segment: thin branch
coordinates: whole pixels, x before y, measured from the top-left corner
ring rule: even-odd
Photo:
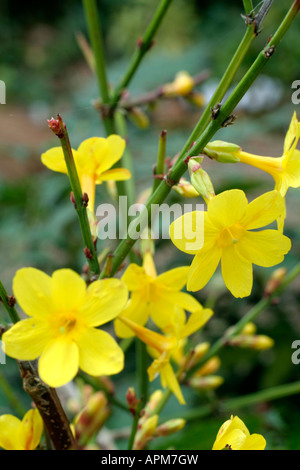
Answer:
[[[6,291],[1,281],[0,282],[0,302],[2,302],[10,318],[13,323],[16,323],[21,320],[15,308],[16,298],[15,300],[14,296],[9,296]]]
[[[36,368],[36,364],[32,362],[18,362],[24,390],[31,398],[39,411],[55,450],[75,450],[77,447],[71,430],[69,421],[64,411],[55,389],[53,389],[40,380]]]

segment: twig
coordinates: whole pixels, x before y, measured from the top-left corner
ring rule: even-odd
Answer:
[[[24,390],[32,399],[38,409],[53,445],[56,450],[75,450],[77,447],[71,430],[69,421],[65,413],[55,390],[50,387],[40,380],[36,368],[36,364],[33,362],[18,362]]]
[[[10,318],[13,323],[17,323],[20,319],[20,318],[14,306],[15,306],[16,300],[13,296],[8,296],[8,295],[1,281],[0,282],[0,303],[2,302],[5,308],[8,313]]]

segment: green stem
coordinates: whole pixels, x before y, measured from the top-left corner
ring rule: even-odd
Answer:
[[[148,399],[148,377],[147,370],[148,358],[147,351],[145,343],[144,343],[137,338],[136,341],[137,353],[136,358],[137,356],[137,371],[139,386],[139,393],[142,405],[142,409],[144,407]]]
[[[53,130],[53,125],[59,126],[59,131],[55,134],[59,137],[65,160],[72,191],[74,196],[75,208],[78,216],[85,248],[85,252],[91,273],[96,275],[100,274],[100,269],[95,246],[92,236],[85,203],[84,202],[81,186],[76,167],[68,134],[66,127],[59,115],[58,119],[53,121],[51,126],[51,121],[49,124],[51,129]]]
[[[101,24],[100,22],[96,0],[83,0],[83,4],[85,12],[92,47],[94,55],[95,67],[98,83],[100,95],[102,99],[103,113],[103,119],[107,134],[107,135],[114,134],[114,125],[113,118],[110,114],[109,110],[110,96],[105,63],[106,65],[103,41]]]
[[[0,282],[0,298],[11,320],[14,324],[20,321],[20,318],[16,310],[13,305],[15,300],[11,297],[9,297],[1,281]]]
[[[290,396],[295,395],[300,393],[300,380],[294,383],[281,385],[247,395],[226,400],[221,403],[218,403],[218,410],[224,414],[225,413],[233,414],[238,410],[248,406],[252,406],[261,403],[283,398]],[[199,419],[211,415],[214,410],[210,405],[203,405],[203,406],[189,410],[185,412],[181,412],[179,417],[188,421],[198,420]]]
[[[11,406],[16,412],[17,413],[19,418],[23,418],[27,411],[25,407],[21,404],[19,397],[15,395],[14,391],[6,379],[4,375],[0,369],[0,387],[3,392],[7,398]]]
[[[297,14],[300,8],[300,0],[296,0],[268,45],[258,56],[254,63],[227,100],[214,120],[211,120],[209,125],[198,139],[194,143],[191,149],[189,147],[191,138],[181,152],[169,175],[165,179],[159,186],[149,200],[145,208],[135,220],[135,227],[139,222],[144,223],[146,219],[151,221],[151,205],[161,205],[168,195],[173,185],[177,184],[187,169],[186,159],[190,156],[200,154],[209,141],[213,138],[217,131],[226,125],[226,121],[249,89],[260,74],[274,53],[276,48],[291,25]],[[127,237],[120,243],[115,252],[111,271],[111,275],[115,274],[136,242],[128,231]],[[195,127],[198,129],[199,125]]]
[[[154,175],[163,175],[165,171],[166,148],[167,135],[167,131],[165,129],[163,132],[162,130],[159,140],[159,146],[157,159],[157,163],[155,169]],[[160,184],[159,180],[154,178],[152,194],[153,194]]]
[[[123,91],[126,89],[131,81],[144,57],[148,51],[152,47],[154,37],[164,18],[173,0],[161,0],[152,20],[147,29],[144,35],[138,43],[138,47],[133,56],[131,60],[128,68],[122,80],[114,92],[113,96],[111,100],[111,104],[113,109],[116,107],[122,96]]]
[[[248,15],[252,12],[254,8],[253,7],[253,1],[251,0],[243,0],[244,8],[246,15]]]
[[[138,431],[138,427],[140,416],[140,415],[143,407],[141,402],[137,407],[133,421],[131,432],[128,444],[128,450],[132,450],[133,448],[136,435],[137,431]]]

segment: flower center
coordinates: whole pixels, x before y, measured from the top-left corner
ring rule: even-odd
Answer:
[[[220,234],[218,240],[218,244],[220,248],[226,248],[236,244],[243,236],[245,232],[245,229],[239,224],[232,225],[234,226],[224,228]]]

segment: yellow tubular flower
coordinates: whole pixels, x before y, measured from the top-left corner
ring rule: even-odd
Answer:
[[[178,380],[173,370],[171,363],[171,359],[181,341],[190,336],[204,326],[213,314],[212,310],[202,308],[191,314],[187,321],[186,316],[182,309],[176,308],[173,320],[172,328],[170,327],[168,335],[161,335],[137,324],[122,315],[118,319],[131,329],[138,338],[150,347],[148,352],[155,359],[148,369],[148,373],[150,381],[154,380],[159,373],[162,385],[164,388],[168,387],[177,398],[181,404],[186,404],[182,394]]]
[[[195,226],[200,214],[195,211],[188,213],[173,222],[170,228],[170,235],[173,242],[181,251],[195,255],[188,275],[187,290],[192,291],[197,291],[201,289],[209,282],[221,260],[223,278],[227,287],[236,298],[250,296],[253,280],[252,264],[265,267],[270,267],[282,262],[291,247],[291,241],[277,230],[256,230],[272,223],[283,212],[284,200],[278,191],[271,191],[257,198],[249,204],[244,192],[240,190],[228,190],[214,197],[209,202],[207,212],[204,213],[204,243],[200,242],[197,232],[203,228]]]
[[[77,151],[73,149],[73,154],[83,193],[87,193],[89,197],[89,209],[94,213],[95,193],[95,186],[108,181],[122,181],[131,178],[131,173],[126,169],[121,168],[111,169],[121,158],[124,152],[126,144],[125,140],[116,135],[112,135],[107,138],[97,138],[99,137],[90,138],[82,142]],[[61,147],[55,147],[42,154],[41,159],[43,164],[50,169],[54,171],[67,174],[67,169],[64,158],[63,152]]]
[[[25,268],[18,271],[13,282],[14,294],[20,306],[29,318],[18,322],[1,337],[7,355],[19,360],[34,360],[39,357],[39,373],[42,380],[52,387],[60,387],[71,381],[76,375],[79,368],[88,374],[93,376],[112,375],[120,372],[124,365],[124,356],[121,349],[109,334],[96,328],[116,318],[126,304],[128,297],[127,287],[118,279],[110,279],[94,282],[87,288],[83,279],[72,270],[64,269],[54,272],[52,278],[37,269],[31,268]]]
[[[165,331],[172,320],[172,316],[176,305],[187,311],[192,312],[202,309],[201,304],[191,295],[180,291],[185,287],[189,268],[188,266],[176,268],[159,275],[157,275],[151,252],[147,252],[144,257],[143,268],[135,264],[130,264],[123,276],[122,280],[126,285],[131,294],[131,298],[121,315],[141,325],[145,325],[150,317],[159,328]],[[115,329],[117,336],[124,338],[133,336],[133,332],[122,322],[117,318],[115,322]]]
[[[16,451],[35,450],[38,446],[42,437],[43,427],[43,421],[37,409],[35,409],[27,412],[22,421],[11,415],[4,415],[0,416],[0,447],[6,450],[18,450]]]
[[[235,417],[231,416],[231,419],[225,422],[221,427],[217,435],[217,437],[212,450],[265,450],[266,442],[263,436],[258,434],[252,434],[251,436],[249,431],[241,419],[236,416]]]
[[[284,197],[288,191],[289,187],[296,188],[300,187],[300,151],[296,149],[300,136],[300,122],[298,122],[296,111],[292,118],[284,143],[283,155],[279,158],[259,156],[245,152],[240,149],[229,152],[227,153],[242,163],[250,165],[268,173],[272,176],[275,181],[275,189]],[[284,205],[283,213],[278,218],[278,227],[282,232],[286,215],[286,209]],[[214,143],[212,142],[208,147],[214,149]],[[226,150],[224,146],[224,151]]]

